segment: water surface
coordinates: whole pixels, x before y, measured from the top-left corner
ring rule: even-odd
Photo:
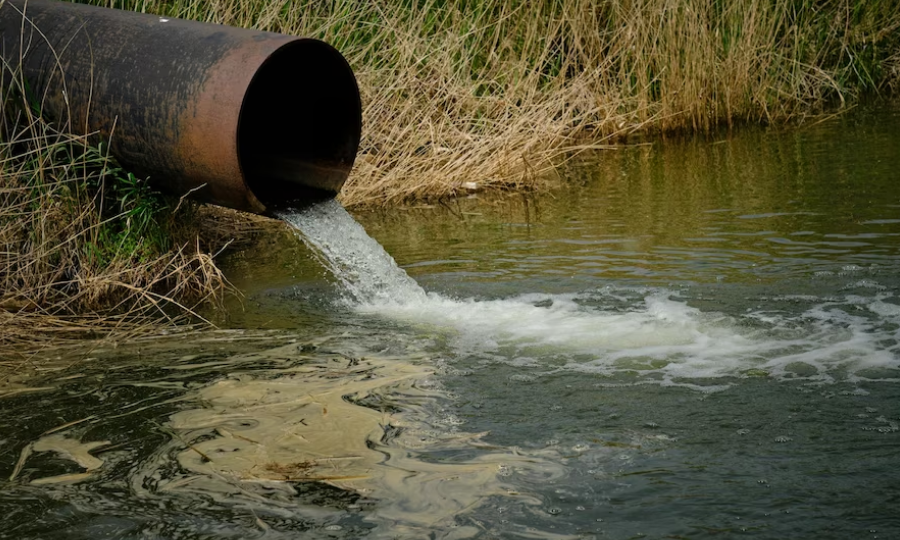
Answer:
[[[0,530],[10,538],[723,538],[888,538],[900,536],[898,452],[900,448],[900,108],[880,105],[799,129],[750,130],[706,138],[666,140],[583,156],[565,168],[566,188],[545,196],[471,197],[405,209],[354,215],[362,229],[337,205],[291,216],[313,247],[285,235],[231,256],[231,277],[248,294],[229,322],[239,330],[192,340],[148,343],[92,353],[98,361],[72,365],[64,359],[31,385],[45,389],[2,398],[0,462],[11,478],[0,496]]]

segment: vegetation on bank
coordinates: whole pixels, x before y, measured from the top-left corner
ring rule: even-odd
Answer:
[[[883,92],[900,81],[900,7],[895,0],[394,0],[378,2],[294,0],[89,0],[100,5],[320,38],[336,46],[347,58],[358,76],[364,103],[364,137],[357,165],[341,197],[346,205],[387,205],[412,199],[447,196],[465,190],[466,183],[512,189],[537,186],[571,150],[607,143],[634,132],[710,129],[745,122],[780,122],[822,112],[823,107],[851,102],[862,92]]]
[[[383,205],[450,196],[472,189],[538,189],[553,182],[554,167],[581,149],[604,146],[635,133],[710,130],[741,123],[790,121],[852,102],[862,94],[888,92],[900,85],[900,10],[894,0],[642,0],[391,0],[384,2],[285,0],[88,0],[96,5],[320,38],[334,45],[345,55],[358,76],[364,107],[364,135],[356,165],[341,197],[345,205]],[[22,343],[39,335],[83,335],[85,331],[135,327],[150,316],[168,320],[190,314],[198,303],[219,300],[226,285],[211,256],[225,243],[221,237],[209,239],[193,224],[196,207],[178,199],[167,199],[114,163],[102,147],[91,146],[86,138],[69,135],[65,125],[50,124],[27,98],[27,84],[12,65],[0,66],[0,238],[4,244],[0,268],[0,344]]]
[[[0,284],[0,354],[16,353],[23,344],[31,348],[55,338],[80,338],[117,332],[120,336],[147,327],[150,322],[176,323],[187,319],[198,304],[219,300],[226,284],[208,251],[214,245],[201,238],[190,214],[197,212],[196,206],[160,195],[141,179],[119,167],[102,146],[91,145],[87,137],[70,135],[65,125],[51,124],[41,114],[39,103],[28,97],[27,83],[13,65],[1,65],[0,70]]]

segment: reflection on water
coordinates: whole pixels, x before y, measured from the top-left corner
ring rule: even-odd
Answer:
[[[823,272],[839,272],[842,267],[896,267],[900,222],[898,157],[900,153],[900,106],[892,105],[797,129],[744,131],[715,137],[667,140],[647,145],[597,153],[566,172],[567,188],[545,198],[511,197],[483,206],[474,198],[427,208],[381,212],[358,216],[363,225],[410,274],[428,287],[433,279],[439,287],[443,276],[486,281],[541,280],[542,286],[557,289],[579,288],[597,280],[630,280],[642,283],[776,281]]]
[[[334,276],[325,273],[311,251],[287,236],[234,256],[231,275],[248,296],[231,323],[249,328],[291,328],[287,331],[237,331],[89,353],[93,360],[73,364],[73,352],[0,400],[0,467],[8,480],[0,496],[0,534],[13,538],[714,538],[887,538],[900,536],[896,455],[900,426],[900,113],[890,105],[790,131],[748,131],[712,139],[673,140],[601,153],[567,171],[568,188],[543,198],[474,199],[356,216],[364,228],[320,214],[304,226],[314,226]]]
[[[557,453],[552,460],[565,465],[565,478],[537,485],[512,476],[520,490],[537,493],[545,505],[527,508],[486,502],[473,513],[483,524],[525,523],[547,531],[591,537],[704,537],[747,534],[756,538],[893,536],[900,534],[900,524],[887,508],[897,497],[897,473],[891,461],[900,422],[894,403],[900,395],[900,297],[900,110],[891,106],[789,131],[750,131],[709,139],[673,140],[599,154],[584,165],[572,164],[566,189],[545,198],[467,199],[406,210],[358,215],[359,221],[428,293],[330,304],[336,317],[428,335],[458,373],[441,379],[460,399],[455,408],[472,431],[490,431],[491,443]],[[303,268],[293,267],[299,286],[261,294],[270,305],[327,302],[333,293],[307,285]]]

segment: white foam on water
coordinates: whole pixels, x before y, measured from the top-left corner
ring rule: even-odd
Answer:
[[[761,307],[736,316],[702,312],[679,299],[677,293],[664,289],[601,289],[575,294],[529,294],[498,300],[455,299],[422,290],[337,202],[331,201],[309,209],[280,216],[299,230],[304,241],[314,249],[344,288],[344,303],[358,313],[388,318],[426,331],[446,333],[457,352],[547,373],[563,370],[586,372],[610,376],[626,374],[639,378],[637,382],[687,386],[706,390],[724,388],[715,384],[698,385],[696,380],[756,376],[819,381],[868,379],[875,368],[879,380],[900,380],[900,307],[890,293],[876,287],[871,298],[858,296],[791,298],[808,304],[805,310],[792,313]],[[630,299],[628,307],[621,307],[623,295]]]

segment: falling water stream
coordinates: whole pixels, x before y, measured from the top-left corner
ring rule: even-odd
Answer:
[[[900,246],[900,108],[883,105],[791,131],[763,130],[635,146],[604,153],[568,168],[566,189],[544,197],[464,198],[449,204],[351,215],[336,200],[281,215],[302,238],[268,239],[226,261],[246,300],[231,310],[234,329],[62,351],[41,364],[35,376],[8,384],[0,395],[0,464],[7,480],[0,494],[0,538],[707,538],[900,538]]]
[[[704,391],[721,390],[735,383],[731,378],[757,374],[779,380],[850,381],[886,380],[900,382],[892,370],[900,367],[900,344],[895,342],[900,309],[887,287],[861,277],[844,288],[872,292],[866,295],[848,294],[823,298],[806,294],[778,295],[774,302],[804,306],[794,314],[772,309],[774,304],[748,309],[738,317],[720,312],[706,312],[683,301],[678,291],[664,287],[623,287],[603,286],[576,293],[551,294],[530,292],[503,299],[456,298],[423,290],[337,201],[331,200],[299,212],[284,213],[281,217],[294,227],[340,283],[340,303],[358,313],[445,331],[455,350],[476,354],[503,353],[497,356],[524,365],[606,375],[628,374],[646,383],[681,385]],[[842,270],[850,276],[864,269],[850,265]]]

